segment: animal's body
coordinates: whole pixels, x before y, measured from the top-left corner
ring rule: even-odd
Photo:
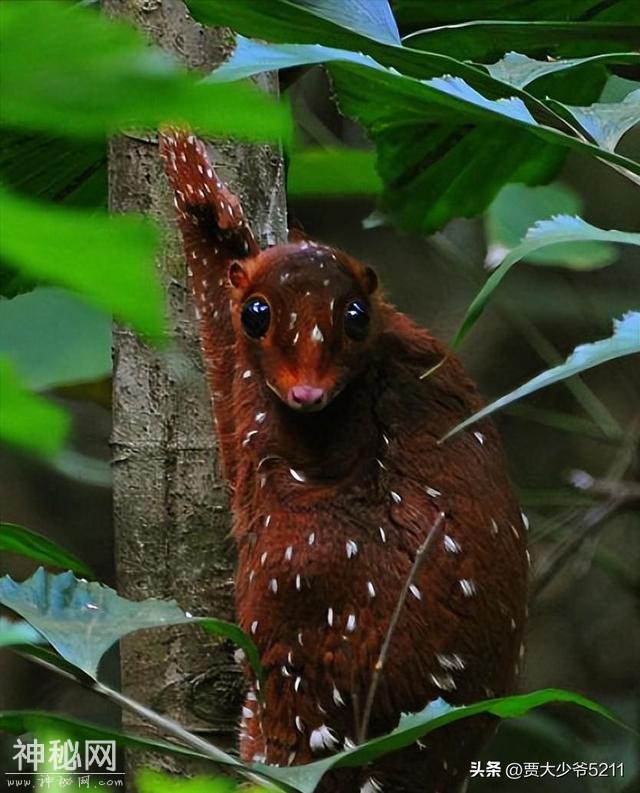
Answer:
[[[392,614],[420,546],[442,511],[445,516],[404,604],[373,703],[368,736],[391,731],[402,713],[418,711],[439,697],[455,705],[510,693],[517,676],[526,609],[526,533],[493,424],[485,420],[439,444],[447,430],[481,406],[478,393],[453,354],[380,297],[374,273],[341,251],[306,241],[260,251],[242,214],[241,206],[211,170],[202,142],[184,133],[167,133],[160,142],[174,193],[201,330],[225,475],[230,487],[234,517],[233,533],[239,550],[236,591],[238,621],[258,646],[265,675],[262,707],[251,685],[244,708],[240,748],[243,759],[282,765],[307,763],[355,743],[373,673]],[[365,769],[336,770],[321,783],[322,792],[451,793],[459,790],[470,764],[495,727],[488,718],[479,717],[451,725]]]

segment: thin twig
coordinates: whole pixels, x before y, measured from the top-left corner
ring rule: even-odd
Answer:
[[[440,512],[416,554],[414,562],[400,594],[375,666],[363,713],[362,721],[358,733],[358,743],[363,743],[366,739],[372,708],[387,658],[392,639],[410,588],[414,581],[419,568],[445,518],[445,512]]]
[[[603,479],[596,480],[583,472],[583,477],[589,477],[589,488],[579,484],[580,489],[590,489],[592,483],[598,482],[601,492],[606,492],[608,499],[589,508],[584,515],[580,532],[569,537],[567,541],[557,547],[538,569],[532,589],[532,597],[536,598],[542,592],[580,547],[590,538],[596,535],[609,517],[622,507],[637,499],[637,492],[634,487],[629,491],[622,479],[634,458],[640,433],[640,416],[631,425],[626,434],[625,441],[620,448]]]
[[[621,505],[618,501],[610,500],[604,503],[597,504],[586,512],[582,521],[582,531],[571,536],[569,540],[557,548],[538,569],[533,583],[531,596],[533,599],[537,598],[580,547]]]

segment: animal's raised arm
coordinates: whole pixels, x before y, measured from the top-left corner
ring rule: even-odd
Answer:
[[[210,163],[203,142],[187,131],[167,129],[160,134],[160,148],[169,182],[173,190],[178,223],[181,231],[189,280],[194,297],[196,314],[200,324],[201,343],[210,387],[214,402],[214,413],[221,447],[223,471],[226,478],[233,484],[235,473],[234,444],[235,432],[231,392],[235,362],[233,329],[230,315],[228,273],[230,262],[258,255],[259,248],[247,223],[239,200],[218,177]]]

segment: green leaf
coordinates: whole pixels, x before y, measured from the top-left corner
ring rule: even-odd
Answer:
[[[437,230],[453,217],[472,217],[485,209],[506,181],[520,181],[531,184],[549,180],[563,159],[564,151],[559,146],[587,151],[586,144],[535,122],[520,99],[488,100],[458,78],[438,78],[423,82],[354,64],[339,63],[330,65],[342,111],[360,122],[375,142],[378,153],[378,169],[385,184],[380,209],[403,227],[428,233]],[[640,174],[638,164],[625,158],[618,163]],[[588,153],[604,156],[603,150],[588,146]]]
[[[495,63],[486,65],[487,70],[495,79],[500,80],[518,88],[523,88],[543,76],[595,63],[610,63],[633,64],[640,63],[640,55],[633,53],[609,53],[580,58],[541,61],[532,59],[522,53],[510,51],[501,59]]]
[[[0,648],[15,645],[44,643],[46,641],[42,635],[37,632],[34,628],[24,621],[13,622],[3,617],[0,617]]]
[[[378,169],[385,184],[380,209],[404,227],[427,232],[435,231],[453,217],[471,217],[482,211],[506,181],[523,181],[529,184],[548,180],[564,158],[563,146],[615,159],[616,163],[640,174],[640,166],[632,161],[601,150],[537,122],[519,95],[496,100],[488,98],[459,77],[437,77],[427,80],[417,80],[381,66],[369,56],[347,50],[317,45],[275,45],[257,44],[238,36],[237,49],[228,61],[207,78],[222,81],[260,72],[265,68],[323,61],[329,63],[342,111],[361,122],[376,144],[378,153]]]
[[[606,4],[605,13],[598,9],[604,4],[599,0],[531,0],[515,3],[511,0],[482,0],[481,15],[484,20],[496,19],[501,20],[557,20],[562,21],[594,18],[625,22],[630,25],[640,22],[636,0],[612,0]],[[397,0],[394,9],[397,21],[407,25],[428,26],[473,20],[479,16],[477,0],[457,0],[453,3],[448,0],[431,0],[427,3],[422,0]]]
[[[633,312],[626,313],[621,320],[614,320],[614,334],[609,338],[578,346],[564,363],[543,372],[513,391],[488,405],[448,431],[441,441],[446,440],[454,434],[498,410],[540,389],[561,381],[601,364],[627,355],[640,354],[640,312]]]
[[[621,102],[631,93],[635,90],[640,90],[640,82],[635,81],[622,78],[615,75],[609,75],[599,97],[600,103],[610,103]]]
[[[513,265],[541,249],[561,243],[592,242],[594,241],[640,245],[640,234],[634,233],[600,229],[587,223],[580,218],[560,215],[549,220],[540,221],[527,231],[522,243],[508,253],[497,268],[487,280],[472,302],[452,342],[452,347],[457,348],[484,310],[491,296]]]
[[[495,100],[489,99],[460,78],[447,76],[424,80],[417,80],[380,67],[372,68],[357,63],[331,63],[329,70],[334,78],[339,97],[339,104],[347,113],[361,120],[365,127],[374,132],[402,125],[426,125],[430,122],[447,123],[452,125],[494,123],[502,122],[528,132],[545,141],[587,153],[624,166],[636,174],[640,174],[640,164],[584,142],[537,122],[522,99],[517,96]]]
[[[503,53],[515,50],[521,53],[538,54],[549,53],[556,54],[574,50],[577,45],[588,48],[582,53],[615,52],[628,47],[633,48],[640,37],[640,26],[591,22],[549,21],[511,21],[486,19],[482,21],[472,21],[420,30],[404,38],[404,45],[417,49],[445,54],[454,52],[458,59],[485,62],[499,58]]]
[[[222,82],[281,66],[328,62],[342,111],[361,122],[377,146],[378,167],[385,185],[380,207],[383,213],[407,229],[430,233],[454,217],[478,215],[507,181],[521,181],[531,185],[550,180],[566,155],[564,147],[595,156],[626,170],[631,180],[640,172],[640,164],[582,141],[568,125],[569,135],[561,131],[562,120],[544,101],[516,86],[495,79],[483,69],[444,55],[381,43],[341,26],[331,19],[322,19],[289,0],[272,0],[269,5],[257,0],[238,0],[231,6],[222,0],[189,0],[190,9],[202,23],[228,25],[242,34],[279,42],[273,46],[251,43],[239,37],[238,48],[229,61],[207,78],[213,82]],[[577,93],[587,101],[595,98],[600,87],[591,80],[579,86]],[[633,53],[606,57],[634,61],[640,57]],[[585,66],[589,61],[577,60],[575,66]]]
[[[322,776],[332,768],[363,766],[383,755],[410,745],[426,735],[448,724],[482,713],[490,714],[502,718],[518,718],[533,709],[552,702],[568,702],[592,711],[610,720],[617,721],[609,711],[597,703],[578,694],[558,689],[546,689],[525,694],[489,700],[461,707],[452,707],[441,699],[431,702],[419,713],[403,715],[397,728],[387,735],[372,739],[355,748],[304,766],[270,769],[272,776],[294,786],[303,793],[313,793]]]
[[[354,3],[349,0],[273,0],[266,4],[261,0],[236,0],[231,6],[223,0],[185,0],[195,19],[204,24],[215,26],[228,26],[238,33],[254,38],[281,43],[292,42],[304,44],[320,44],[357,49],[357,42],[370,42],[373,46],[379,44],[396,46],[400,44],[397,31],[391,32],[391,26],[395,27],[393,16],[389,14],[387,0],[382,0],[378,5],[387,6],[382,15],[390,20],[387,34],[382,33],[382,27],[378,24],[375,31],[363,15],[372,4],[366,0]]]
[[[552,106],[564,110],[566,115],[572,116],[597,144],[609,151],[614,151],[623,135],[640,122],[640,89],[628,94],[622,102],[616,103],[596,103],[586,107],[573,106],[550,100]]]
[[[163,331],[163,295],[154,266],[154,254],[157,237],[154,227],[148,222],[133,216],[110,216],[105,213],[66,209],[51,205],[42,205],[20,198],[0,189],[0,213],[3,219],[3,232],[0,238],[0,254],[22,273],[34,278],[65,286],[83,295],[100,308],[112,313],[144,334],[160,337]]]
[[[141,793],[230,793],[238,789],[231,779],[207,777],[199,777],[188,779],[183,779],[164,773],[147,768],[143,768],[136,776],[136,789]],[[243,788],[244,793],[254,793],[258,789],[253,788],[249,790]]]
[[[2,522],[0,526],[0,551],[15,553],[46,564],[75,571],[84,575],[93,576],[92,571],[83,562],[48,538],[38,533],[15,524]]]
[[[76,579],[71,572],[52,575],[39,568],[29,580],[19,584],[6,575],[0,579],[0,603],[16,612],[42,633],[62,657],[96,680],[99,662],[106,651],[124,635],[142,629],[191,623],[201,624],[208,632],[227,637],[236,642],[245,652],[249,661],[258,665],[253,669],[260,675],[257,650],[249,637],[236,625],[209,618],[194,618],[180,608],[174,600],[147,599],[143,601],[131,601],[121,597],[112,589],[99,583]]]
[[[377,40],[343,25],[341,18],[321,17],[292,0],[270,0],[269,4],[260,0],[235,0],[232,5],[225,0],[186,0],[194,17],[204,24],[230,27],[237,33],[251,38],[283,44],[287,47],[297,44],[317,45],[348,50],[354,55],[371,56],[379,63],[398,70],[405,74],[424,79],[440,76],[445,74],[464,78],[477,89],[496,96],[509,95],[509,87],[493,79],[484,69],[443,54],[426,52]]]
[[[66,414],[61,408],[49,401],[33,394],[24,387],[10,361],[0,357],[0,393],[2,397],[2,408],[0,412],[0,441],[41,456],[52,456],[62,447],[69,428],[69,420]]]
[[[40,287],[29,293],[18,296],[11,300],[0,301],[0,354],[11,358],[25,385],[36,391],[63,385],[94,381],[109,376],[111,372],[111,317],[64,290],[54,288]]]
[[[302,65],[310,65],[339,60],[358,63],[376,68],[381,68],[373,58],[365,54],[319,44],[269,44],[237,35],[235,48],[229,58],[205,78],[202,82],[215,83],[225,83],[247,78],[264,72],[295,67]]]
[[[381,191],[382,183],[376,169],[375,156],[374,152],[344,148],[333,148],[331,149],[311,149],[293,152],[290,158],[287,176],[287,194],[291,197],[361,195],[375,195]]]
[[[250,138],[279,138],[290,133],[290,116],[287,108],[247,85],[217,86],[199,84],[198,73],[188,73],[177,61],[156,47],[150,47],[142,35],[127,24],[58,0],[7,0],[0,4],[0,88],[3,98],[0,118],[4,125],[44,132],[99,139],[124,128],[156,127],[168,120],[185,120],[206,132]]]
[[[307,9],[321,18],[330,20],[346,28],[375,40],[395,45],[400,45],[400,37],[394,16],[387,0],[376,0],[375,4],[368,0],[293,0],[293,5],[297,5]]]
[[[579,214],[583,208],[581,200],[575,192],[565,185],[558,183],[544,186],[530,187],[520,184],[506,185],[488,208],[485,221],[488,244],[486,264],[491,268],[501,261],[509,250],[515,247],[526,234],[528,229],[539,219],[558,214],[573,215]],[[607,243],[582,241],[578,243],[566,243],[535,251],[526,257],[527,262],[541,264],[552,264],[575,269],[593,269],[611,264],[617,257],[615,248]]]
[[[31,198],[53,201],[70,205],[107,208],[107,153],[105,140],[89,140],[64,138],[48,135],[0,130],[0,179],[6,186]]]
[[[199,753],[165,741],[132,735],[107,727],[92,725],[73,718],[36,711],[0,711],[0,730],[16,735],[26,733],[43,734],[63,734],[67,737],[77,741],[94,740],[115,740],[119,746],[132,749],[147,750],[151,749],[162,753],[181,757],[202,758]]]

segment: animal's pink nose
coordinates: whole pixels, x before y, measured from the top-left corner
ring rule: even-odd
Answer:
[[[323,402],[325,395],[324,389],[305,385],[296,385],[290,389],[288,397],[289,404],[294,407],[306,407],[317,406]]]

